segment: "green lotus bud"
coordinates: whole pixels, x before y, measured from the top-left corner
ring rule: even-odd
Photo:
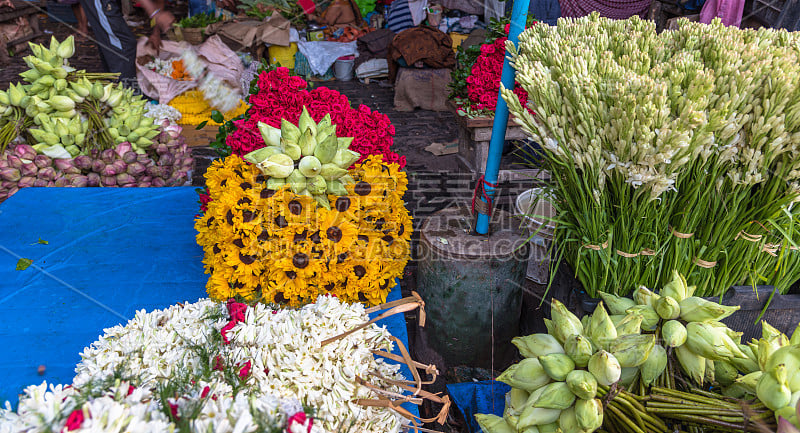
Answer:
[[[563,410],[572,406],[576,398],[565,382],[555,382],[544,386],[541,394],[534,404],[534,406],[538,408],[555,409]]]
[[[304,106],[301,114],[299,118],[298,126],[301,134],[301,138],[307,131],[311,138],[315,137],[317,133],[317,124],[313,120],[313,119],[308,112],[306,107]],[[304,155],[309,155],[314,153],[304,153]]]
[[[665,345],[669,347],[677,347],[682,345],[686,342],[687,336],[687,332],[683,324],[676,320],[669,320],[662,325],[661,330],[661,335]]]
[[[91,92],[91,87],[77,82],[69,82],[70,87],[75,93],[84,98],[88,97]]]
[[[67,148],[73,145],[76,142],[74,141],[75,137],[71,134],[65,134],[60,137],[61,139],[61,143]],[[75,156],[77,155],[72,155]]]
[[[306,177],[302,175],[298,169],[294,169],[288,176],[285,180],[295,194],[300,194],[304,191],[306,191],[307,183]]]
[[[103,85],[99,82],[95,82],[92,86],[91,91],[91,96],[96,99],[100,100],[104,95],[104,89]]]
[[[24,91],[21,85],[15,85],[11,82],[7,91],[9,97],[9,101],[10,105],[16,106],[20,107],[23,97],[26,96]]]
[[[79,146],[83,145],[85,142],[85,135],[84,133],[80,133],[78,134],[74,134],[75,140],[75,144]]]
[[[580,334],[576,334],[567,338],[564,344],[564,349],[566,353],[578,367],[586,367],[591,356],[596,351],[590,339]]]
[[[605,309],[602,300],[595,309],[590,320],[589,330],[588,332],[589,336],[598,347],[605,348],[612,341],[617,338],[616,327],[608,315]]]
[[[758,359],[751,347],[748,345],[738,344],[739,348],[746,356],[746,358],[732,358],[730,361],[736,368],[744,374],[748,374],[761,369],[758,363]]]
[[[798,419],[798,412],[796,408],[790,404],[781,408],[774,412],[775,419],[778,420],[778,427],[777,432],[782,433],[797,433],[800,426]]]
[[[661,297],[643,286],[639,286],[633,293],[633,298],[638,305],[647,305],[653,308],[655,304],[655,300]]]
[[[507,409],[510,408],[515,415],[519,415],[521,413],[530,394],[526,391],[518,388],[512,388],[506,395],[505,400]]]
[[[773,369],[764,373],[760,378],[757,384],[756,391],[758,399],[766,405],[771,410],[775,411],[789,404],[792,394],[787,379],[788,373],[785,365],[779,364]],[[792,375],[798,372],[793,370]]]
[[[323,141],[321,142],[318,141],[316,148],[314,150],[314,155],[318,158],[321,163],[327,163],[332,161],[338,150],[337,139],[335,135],[331,135]]]
[[[561,410],[535,407],[529,398],[528,404],[520,415],[518,420],[517,429],[524,429],[531,426],[539,426],[556,422],[560,416]],[[534,397],[533,393],[530,397]]]
[[[603,407],[602,402],[598,399],[585,400],[580,399],[575,402],[575,414],[579,427],[586,431],[592,432],[598,429],[602,426],[603,418]]]
[[[66,80],[64,79],[59,79],[54,82],[54,88],[58,91],[65,91],[67,88],[68,84]],[[68,96],[75,101],[75,98],[71,95]],[[74,96],[78,96],[76,92]]]
[[[535,358],[554,353],[565,353],[564,349],[556,339],[556,338],[549,334],[538,333],[522,337],[516,337],[512,339],[512,343],[517,347],[523,357],[528,358]]]
[[[49,87],[53,86],[56,80],[53,76],[49,75],[44,75],[35,82],[39,84],[39,85],[45,87]],[[36,92],[32,90],[32,93],[36,93]],[[31,89],[34,89],[34,87],[31,87]]]
[[[338,196],[342,196],[347,195],[347,191],[340,181],[337,180],[327,181],[327,186],[326,193],[331,195]]]
[[[322,164],[319,174],[325,178],[326,180],[333,181],[340,178],[346,174],[347,174],[347,170],[330,163],[325,163],[327,164]]]
[[[671,297],[666,296],[662,296],[655,301],[654,309],[655,309],[657,313],[662,319],[667,320],[677,319],[680,315],[680,306],[678,302]]]
[[[620,378],[617,385],[625,388],[629,388],[639,373],[639,367],[621,367],[621,373]]]
[[[617,315],[621,315],[625,314],[626,310],[631,307],[635,305],[635,303],[632,299],[618,296],[600,291],[598,291],[601,298],[608,308],[608,311],[612,314]]]
[[[279,147],[281,143],[281,129],[276,128],[267,124],[263,122],[258,122],[257,125],[260,132],[262,138],[267,146]]]
[[[354,139],[353,137],[338,137],[337,140],[337,144],[338,150],[347,149],[348,149],[350,145]]]
[[[38,79],[42,77],[42,75],[35,69],[31,69],[18,74],[24,79],[30,83],[32,83],[38,80]]]
[[[286,184],[286,179],[282,178],[278,178],[270,177],[266,182],[265,187],[266,189],[276,191],[278,190]]]
[[[270,156],[266,159],[257,164],[257,166],[265,175],[277,178],[286,178],[296,171],[294,168],[294,161],[287,155],[278,153]],[[305,189],[305,180],[303,180],[303,186],[300,190]],[[302,175],[298,171],[298,175]]]
[[[642,316],[641,330],[651,331],[655,329],[660,319],[654,308],[648,305],[637,305],[627,310],[627,314],[638,314]]]
[[[302,154],[300,147],[296,144],[283,139],[281,139],[281,148],[282,152],[290,157],[295,161],[299,160],[301,158]]]
[[[570,407],[570,408],[563,410],[560,415],[558,424],[560,429],[564,432],[570,432],[581,433],[585,432],[578,424],[577,419],[575,413],[574,407]]]
[[[717,321],[724,319],[740,309],[740,306],[724,306],[714,302],[697,297],[688,297],[680,302],[681,313],[680,318],[688,322]]]
[[[507,423],[511,427],[516,431],[517,423],[518,425],[518,420],[520,413],[514,413],[510,407],[506,407],[503,413],[502,417]]]
[[[63,112],[73,110],[75,107],[75,102],[67,96],[56,95],[50,98],[47,102],[54,110]]]
[[[758,341],[757,359],[759,367],[765,371],[767,362],[773,354],[775,352],[780,348],[788,345],[788,339],[784,336],[776,336],[778,337],[763,338]]]
[[[666,351],[661,345],[656,344],[645,362],[639,367],[641,374],[641,378],[647,387],[648,386],[655,382],[656,379],[663,373],[666,368],[668,359]]]
[[[327,188],[327,183],[323,177],[318,175],[307,179],[307,188],[309,192],[313,195],[324,194]]]
[[[526,358],[516,364],[512,365],[501,374],[496,380],[507,384],[515,388],[518,388],[530,392],[535,391],[550,382],[550,378],[546,375],[540,362],[534,358]]]
[[[545,318],[543,320],[547,331],[549,335],[555,335],[555,326],[552,320]]]
[[[661,297],[670,297],[679,303],[693,294],[688,292],[690,291],[685,279],[681,274],[674,270],[672,272],[672,280],[660,290]]]
[[[756,393],[758,383],[761,377],[764,373],[759,370],[753,372],[746,375],[737,377],[734,381],[736,385],[737,384],[741,386],[749,393],[755,395]]]
[[[64,59],[71,58],[75,51],[74,38],[72,35],[60,43],[56,51],[56,55]]]
[[[301,156],[308,156],[313,155],[316,146],[316,142],[310,130],[307,129],[302,133],[298,142],[301,152]]]
[[[753,395],[748,394],[744,387],[737,383],[732,384],[732,385],[722,388],[722,395],[728,397],[737,399],[746,400],[751,399]]]
[[[621,367],[618,361],[614,355],[601,349],[592,356],[588,363],[588,370],[595,378],[600,385],[609,386],[618,381],[621,375]]]
[[[745,358],[746,356],[739,348],[737,344],[721,329],[702,322],[691,322],[686,325],[687,335],[686,346],[695,353],[706,358],[713,360],[726,360],[735,356]]]
[[[583,370],[572,370],[567,376],[566,383],[572,393],[576,395],[578,398],[585,399],[592,399],[596,396],[597,388],[597,382],[594,376],[590,372]]]
[[[344,169],[348,168],[359,159],[361,155],[359,153],[352,151],[348,149],[338,150],[335,155],[331,163]]]
[[[705,359],[688,348],[686,344],[675,348],[674,352],[684,371],[686,373],[699,385],[703,385],[704,381],[706,364]]]
[[[0,90],[0,104],[6,106],[11,105],[10,99],[7,91],[4,91]]]
[[[580,334],[583,332],[583,326],[578,318],[566,308],[566,306],[556,299],[553,299],[551,303],[551,316],[555,326],[554,333],[557,340],[562,343],[571,335]]]
[[[639,334],[641,331],[641,326],[643,319],[643,315],[636,313],[638,314],[629,314],[625,315],[622,319],[615,323],[616,330],[618,336],[624,335],[635,334]]]
[[[316,157],[312,156],[303,156],[298,164],[298,168],[303,175],[309,178],[315,177],[319,174],[321,170],[321,166],[320,162]]]
[[[292,143],[297,143],[301,135],[299,128],[287,120],[283,118],[281,122],[280,135],[282,140],[286,140]]]
[[[792,345],[796,345],[800,344],[800,322],[793,332],[790,339],[790,344]],[[2,102],[1,99],[0,102]]]
[[[800,374],[796,373],[796,372],[800,371],[800,346],[785,346],[775,351],[766,363],[764,371],[771,371],[777,368],[777,366],[782,364],[786,366],[787,371],[793,374],[788,378],[790,390],[794,391],[800,391]]]
[[[608,351],[615,356],[621,367],[636,367],[644,363],[650,354],[655,344],[655,334],[646,334],[642,335],[636,334],[632,334],[619,337],[612,342]]]
[[[512,428],[504,419],[498,416],[490,414],[475,414],[475,418],[483,432],[488,433],[516,433],[516,429]]]
[[[546,374],[555,381],[564,381],[568,373],[574,370],[575,364],[569,356],[565,354],[559,354],[555,353],[541,356],[538,358]]]
[[[322,207],[328,210],[330,210],[331,209],[329,200],[325,194],[314,194],[313,197],[317,204]]]
[[[738,371],[735,366],[728,362],[724,361],[714,361],[714,376],[716,380],[720,385],[727,386],[731,385],[738,376]]]
[[[560,427],[558,421],[554,421],[556,422],[536,426],[539,432],[540,433],[565,433]],[[527,433],[528,431],[527,429],[520,433]]]

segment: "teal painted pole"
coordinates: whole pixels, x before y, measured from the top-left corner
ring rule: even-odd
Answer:
[[[507,104],[498,91],[498,98],[495,113],[491,139],[484,175],[485,182],[483,186],[487,197],[491,200],[494,194],[494,185],[497,181],[502,153],[505,141],[505,136],[509,114]],[[513,0],[511,22],[508,39],[517,46],[519,35],[525,28],[529,8],[530,0]],[[516,72],[510,64],[507,56],[504,61],[501,78],[501,82],[505,88],[510,89],[514,87]],[[476,233],[483,235],[488,234],[490,215],[482,213],[478,210]],[[484,197],[477,198],[488,205]]]

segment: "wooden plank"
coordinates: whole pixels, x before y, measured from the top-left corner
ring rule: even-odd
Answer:
[[[183,128],[182,134],[185,138],[186,142],[189,147],[202,147],[209,146],[211,142],[215,141],[219,128],[219,126],[213,125],[208,125],[198,131],[195,125],[181,125]]]
[[[458,114],[458,108],[452,100],[448,100],[447,105],[456,117],[459,123],[468,128],[473,128],[492,127],[494,122],[494,117],[486,117],[468,118]],[[513,120],[514,116],[509,113],[509,119],[507,125],[510,126],[518,126]]]

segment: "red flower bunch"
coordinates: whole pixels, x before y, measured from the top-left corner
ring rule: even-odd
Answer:
[[[495,111],[505,53],[505,43],[508,37],[500,37],[490,44],[481,45],[481,53],[471,70],[471,75],[466,78],[468,97],[474,109]],[[528,94],[516,83],[513,91],[518,97],[523,107],[527,104]]]
[[[332,123],[337,125],[336,132],[338,137],[355,137],[349,149],[361,153],[361,161],[369,155],[383,155],[384,162],[397,163],[402,168],[406,163],[405,157],[397,154],[389,149],[392,144],[395,130],[387,116],[362,105],[356,109],[352,108],[347,97],[336,91],[321,86],[308,91],[306,81],[299,77],[289,75],[289,69],[281,67],[273,71],[262,73],[258,78],[259,93],[249,95],[249,118],[235,121],[236,130],[226,138],[226,142],[234,154],[241,156],[265,146],[257,126],[259,121],[279,128],[283,118],[297,125],[304,105],[315,121],[319,122],[325,115],[330,114]]]

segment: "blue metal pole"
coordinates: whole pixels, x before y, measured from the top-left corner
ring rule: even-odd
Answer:
[[[498,91],[498,96],[487,162],[485,169],[484,179],[489,184],[496,184],[498,176],[500,163],[505,140],[505,136],[509,114],[507,104]],[[509,39],[517,46],[519,34],[525,29],[529,7],[530,0],[513,0]],[[507,56],[504,61],[501,78],[501,82],[505,88],[513,90],[516,72],[510,64]],[[476,233],[483,235],[488,234],[490,216],[479,211],[476,226]],[[489,185],[484,185],[486,194],[491,199],[494,194],[494,188]],[[478,198],[485,202],[483,197]]]

